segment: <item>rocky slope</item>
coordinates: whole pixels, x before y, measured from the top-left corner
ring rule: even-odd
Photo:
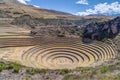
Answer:
[[[86,26],[84,30],[84,33],[83,34],[85,38],[95,39],[93,40],[97,39],[95,40],[101,40],[107,38],[111,38],[112,39],[116,37],[119,33],[120,29],[120,17],[118,17],[114,19],[106,22],[98,23],[92,23]]]
[[[108,19],[101,17],[102,18],[98,17],[98,18],[94,16],[95,17],[87,17],[76,19],[75,18],[71,19],[62,19],[64,18],[60,19],[52,18],[47,19],[43,18],[36,18],[28,14],[25,14],[19,17],[16,17],[12,22],[13,25],[21,26],[26,28],[26,27],[30,29],[31,29],[32,34],[39,35],[43,34],[47,36],[49,35],[50,36],[58,36],[60,34],[61,36],[61,34],[65,36],[79,36],[83,33],[80,33],[83,31],[81,31],[83,27],[84,27],[88,24],[94,22],[101,22],[111,20],[111,18],[106,18]],[[73,20],[74,19],[76,20]]]

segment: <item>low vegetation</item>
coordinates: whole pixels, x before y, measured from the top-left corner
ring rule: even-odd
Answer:
[[[26,77],[25,80],[32,80],[28,77]]]
[[[81,80],[80,76],[72,74],[68,75],[67,75],[62,79],[65,80]]]
[[[43,69],[38,69],[28,68],[27,67],[26,72],[31,75],[38,74],[42,74],[40,73],[44,74],[47,73],[47,70]]]
[[[19,72],[22,67],[21,65],[14,63],[9,62],[11,63],[6,62],[8,63],[4,62],[6,63],[2,62],[0,62],[0,71],[8,69],[8,70],[11,69],[12,69],[14,73],[19,73]]]
[[[68,69],[61,69],[60,72],[61,75],[67,74],[71,71]]]
[[[47,80],[51,79],[51,75],[59,75],[64,76],[62,80],[120,80],[120,71],[119,73],[120,65],[120,61],[119,57],[114,59],[115,61],[116,62],[112,61],[111,62],[110,60],[111,64],[107,64],[110,62],[107,62],[100,66],[94,68],[92,67],[88,67],[82,68],[82,67],[74,69],[74,70],[65,69],[57,70],[40,69],[29,68],[15,63],[5,62],[0,62],[0,71],[2,72],[4,70],[11,70],[13,73],[18,74],[20,73],[22,69],[26,70],[26,73],[32,76],[37,75],[35,74],[45,75],[45,80],[47,79]],[[31,80],[31,78],[30,77],[26,77],[25,80]],[[119,72],[115,74],[116,71],[117,71]]]
[[[101,73],[103,73],[107,72],[109,68],[105,66],[106,67],[102,67],[100,70]]]

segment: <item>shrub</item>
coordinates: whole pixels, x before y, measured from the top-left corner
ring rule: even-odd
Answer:
[[[20,69],[20,67],[16,66],[13,67],[13,72],[15,73],[19,73]]]
[[[25,80],[30,80],[30,78],[28,77],[26,77]]]
[[[27,69],[26,72],[31,75],[34,75],[36,73],[35,70],[36,69]]]
[[[19,73],[19,72],[21,68],[22,67],[18,65],[14,65],[13,63],[13,72],[15,73]]]
[[[61,71],[60,69],[60,74],[65,74],[69,73],[70,70],[66,69],[62,69]]]
[[[18,73],[20,70],[22,66],[14,63],[9,63],[5,62],[7,63],[1,62],[0,63],[0,71],[7,69],[13,69],[13,72]]]
[[[0,68],[0,72],[6,68],[6,66],[5,65],[1,65]]]
[[[0,73],[3,69],[4,70],[9,68],[9,65],[3,62],[0,62]]]
[[[105,66],[101,68],[100,71],[102,73],[104,73],[108,71],[108,67],[105,67]]]
[[[19,72],[22,67],[21,65],[13,63],[9,63],[10,64],[6,64],[8,65],[7,68],[8,69],[13,69],[14,74],[15,73],[19,73]]]

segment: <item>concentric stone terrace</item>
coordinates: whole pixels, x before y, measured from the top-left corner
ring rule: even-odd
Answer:
[[[39,39],[36,41],[34,41],[34,46],[22,52],[19,57],[21,59],[19,59],[22,64],[27,66],[42,69],[65,69],[63,68],[73,69],[77,67],[85,67],[89,66],[98,61],[103,61],[108,60],[112,58],[115,58],[117,54],[117,52],[113,46],[100,42],[95,41],[88,44],[84,43],[79,39],[75,39],[59,38],[61,39],[57,38],[59,39],[50,39],[52,40],[44,39]]]

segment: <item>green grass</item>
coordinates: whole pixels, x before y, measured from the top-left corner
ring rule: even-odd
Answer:
[[[97,76],[96,80],[120,80],[120,74],[116,74],[118,75],[97,75]]]
[[[120,74],[118,74],[115,78],[115,80],[120,80]]]
[[[109,69],[110,68],[105,66],[101,68],[100,69],[101,74],[102,73],[106,73]]]
[[[22,67],[21,65],[13,63],[9,63],[11,64],[8,64],[8,69],[13,69],[14,74],[15,73],[19,73],[19,72]]]
[[[42,69],[38,69],[28,68],[27,67],[26,72],[31,75],[38,74],[44,73],[43,74],[47,73],[48,70]]]
[[[8,63],[0,62],[0,71],[8,69],[8,70],[11,69],[12,69],[14,73],[19,73],[19,72],[22,67],[21,65],[14,63]]]
[[[65,80],[81,80],[80,76],[72,74],[68,75],[67,75],[62,79]]]
[[[8,67],[7,66],[7,65],[0,64],[0,72]]]
[[[88,67],[85,68],[81,68],[81,67],[77,69],[78,71],[84,73],[84,72],[88,72],[89,71],[93,69],[91,68],[86,68]]]

